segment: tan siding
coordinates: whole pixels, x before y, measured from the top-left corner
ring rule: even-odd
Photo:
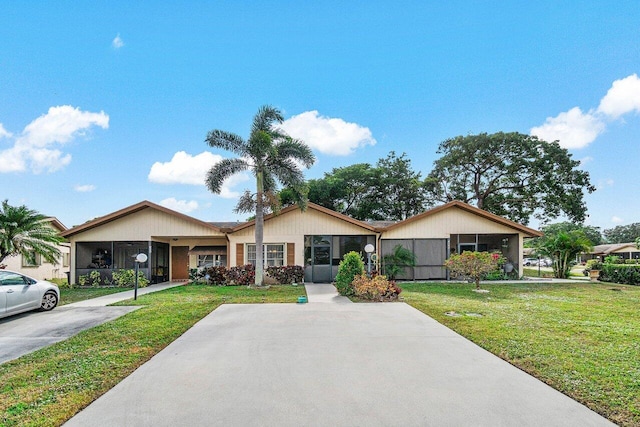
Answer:
[[[269,236],[287,236],[323,234],[336,235],[344,235],[373,234],[373,232],[366,229],[312,209],[302,212],[299,210],[291,211],[271,219],[265,222],[264,233],[265,239]],[[251,226],[237,232],[233,236],[254,236],[255,228]]]
[[[77,241],[111,241],[134,240],[151,240],[151,236],[194,236],[223,236],[223,234],[214,230],[153,209],[148,208],[105,224],[78,234],[73,237]]]
[[[382,233],[382,239],[425,238],[449,238],[451,234],[472,234],[479,233],[484,234],[501,233],[514,234],[519,232],[515,229],[505,226],[457,208],[451,208],[438,213],[393,229]]]

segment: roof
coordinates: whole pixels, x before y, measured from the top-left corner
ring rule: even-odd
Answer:
[[[417,221],[448,209],[455,208],[460,209],[502,225],[515,229],[531,237],[541,237],[543,233],[502,217],[470,205],[461,201],[453,201],[414,216],[381,229],[381,231],[386,231],[394,229],[415,221]]]
[[[111,222],[134,213],[147,209],[154,209],[182,219],[219,232],[221,231],[219,227],[167,208],[145,200],[107,215],[93,219],[81,225],[73,227],[62,232],[60,236],[67,237],[80,233]]]
[[[227,255],[227,247],[219,245],[217,246],[195,246],[187,252],[190,255]]]
[[[67,227],[63,224],[55,217],[49,217],[45,220],[49,222],[61,232],[63,232],[67,230]]]
[[[311,202],[307,203],[307,209],[315,210],[333,217],[374,232],[379,231],[376,227],[368,223],[357,220],[345,215],[324,207]],[[264,220],[265,222],[277,216],[299,209],[298,205],[292,205],[281,210],[277,215],[273,213],[264,216]],[[255,218],[254,220],[242,223],[233,228],[233,232],[241,230],[255,225]]]
[[[632,243],[626,243],[608,244],[598,245],[594,246],[592,253],[595,254],[609,254],[617,251],[626,247],[632,246],[636,251],[638,250],[635,243],[631,242]]]

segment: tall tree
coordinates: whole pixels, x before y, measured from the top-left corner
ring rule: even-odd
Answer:
[[[207,174],[206,185],[214,193],[219,193],[225,180],[234,174],[245,171],[251,171],[256,179],[255,208],[255,227],[256,265],[255,286],[262,286],[264,282],[263,243],[265,200],[272,200],[278,183],[290,188],[294,194],[293,198],[303,210],[306,206],[306,188],[303,172],[297,164],[301,164],[308,168],[315,162],[315,157],[310,148],[303,142],[292,138],[276,126],[285,120],[282,114],[276,107],[262,106],[254,117],[249,137],[246,141],[236,134],[220,130],[211,130],[205,140],[211,147],[224,149],[238,155],[239,158],[224,159],[212,167]],[[245,195],[239,203],[238,209],[243,211],[252,195]]]
[[[410,160],[405,153],[398,157],[392,150],[387,157],[377,162],[378,179],[375,185],[378,200],[382,202],[379,208],[384,219],[393,220],[402,220],[423,212],[426,207],[426,195],[424,189],[424,182],[421,178],[420,172],[413,171]]]
[[[640,223],[631,223],[633,224],[617,226],[613,228],[604,230],[603,233],[607,242],[610,243],[625,243],[634,242],[640,235]]]
[[[420,173],[413,171],[410,160],[404,153],[399,157],[392,151],[387,157],[379,160],[375,166],[365,163],[361,163],[334,169],[330,172],[324,174],[324,178],[309,180],[309,200],[320,205],[360,220],[401,220],[421,212],[425,209],[424,183],[421,179]],[[281,192],[281,197],[286,198],[286,192]]]
[[[584,192],[595,192],[595,187],[590,183],[589,174],[579,169],[580,162],[572,159],[572,155],[556,142],[546,142],[535,137],[518,133],[501,133],[460,136],[446,140],[439,145],[438,152],[443,156],[434,163],[434,168],[427,178],[427,191],[431,203],[445,203],[456,199],[472,204],[480,208],[527,225],[532,216],[545,222],[563,214],[575,223],[582,223],[586,215]]]
[[[8,204],[8,200],[4,200],[1,205],[0,212],[0,264],[6,257],[20,255],[30,258],[35,254],[42,256],[49,263],[56,264],[61,254],[58,245],[64,241],[55,229],[51,227],[50,222],[47,217],[34,210],[29,209],[24,205],[15,207]]]

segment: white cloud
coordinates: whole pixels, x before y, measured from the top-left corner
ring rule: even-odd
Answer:
[[[586,156],[581,159],[577,160],[579,161],[581,166],[583,166],[588,163],[592,162],[594,159],[594,158],[590,156]]]
[[[302,140],[313,149],[325,154],[345,156],[352,153],[357,149],[369,145],[375,145],[376,141],[373,137],[369,128],[361,126],[356,123],[350,123],[338,118],[332,118],[320,116],[318,112],[314,110],[305,112],[294,116],[284,121],[280,126],[287,133],[294,138]]]
[[[591,112],[583,113],[579,107],[575,107],[566,112],[562,112],[557,117],[548,117],[543,125],[531,129],[530,134],[549,142],[558,140],[560,145],[565,148],[583,148],[595,140],[597,136],[603,132],[605,128],[605,124]]]
[[[90,192],[95,190],[96,188],[96,186],[91,184],[87,184],[83,185],[76,185],[74,186],[74,190],[77,192]]]
[[[613,82],[612,86],[601,100],[597,111],[615,119],[627,113],[633,112],[640,113],[640,79],[635,73],[625,78]]]
[[[621,218],[617,216],[613,216],[611,219],[611,222],[616,223],[622,223],[624,220]]]
[[[24,171],[30,169],[36,174],[44,171],[53,172],[63,168],[71,162],[71,155],[64,153],[55,146],[62,146],[80,136],[85,136],[87,131],[95,125],[105,129],[109,127],[109,116],[102,111],[98,113],[83,111],[68,105],[50,107],[48,112],[29,123],[20,135],[15,137],[2,128],[0,136],[13,138],[15,144],[11,148],[0,151],[0,173]]]
[[[115,49],[119,49],[124,46],[124,42],[120,36],[119,32],[116,37],[112,40],[112,47]]]
[[[0,123],[0,138],[6,137],[10,137],[13,135],[7,131],[6,130],[3,125],[4,124]]]
[[[555,117],[548,117],[543,125],[530,129],[531,134],[547,141],[558,140],[560,145],[565,148],[583,148],[595,140],[606,128],[606,122],[620,117],[625,114],[634,112],[640,114],[640,79],[635,73],[625,78],[614,81],[607,93],[601,100],[597,109],[592,109],[585,113],[577,106],[566,112],[562,112]]]
[[[182,151],[175,153],[172,159],[168,162],[157,162],[153,164],[148,175],[148,180],[154,183],[167,184],[205,185],[205,181],[206,173],[217,163],[221,161],[223,157],[206,151],[194,156]],[[237,198],[241,193],[231,190],[235,185],[249,180],[248,174],[236,174],[226,180],[219,195],[224,198]]]
[[[173,197],[162,200],[159,204],[168,208],[179,212],[186,213],[192,212],[198,208],[198,202],[193,200],[189,201],[183,200],[178,200]]]

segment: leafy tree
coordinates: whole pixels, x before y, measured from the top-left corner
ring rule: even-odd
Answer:
[[[61,254],[57,246],[64,241],[52,227],[47,217],[23,205],[16,207],[8,204],[8,200],[4,200],[1,205],[0,212],[0,263],[9,256],[22,255],[30,259],[35,253],[41,256],[49,263],[56,264]]]
[[[377,180],[375,184],[377,199],[382,218],[389,220],[402,220],[423,212],[426,207],[426,195],[423,181],[419,172],[414,172],[411,166],[411,161],[404,152],[399,158],[392,150],[387,157],[378,161],[376,167],[378,174]]]
[[[339,263],[338,272],[335,279],[336,287],[337,291],[342,295],[347,296],[353,295],[355,291],[352,283],[355,277],[362,275],[365,273],[364,263],[363,262],[361,256],[358,252],[352,251],[344,255],[343,260]]]
[[[392,253],[388,254],[383,257],[383,266],[384,274],[391,280],[395,280],[395,278],[402,274],[404,267],[412,267],[416,265],[416,256],[412,251],[399,244],[393,248]]]
[[[627,225],[617,226],[611,229],[605,229],[603,232],[605,238],[608,243],[624,243],[635,242],[636,238],[640,237],[640,223],[634,223]]]
[[[369,164],[361,163],[339,168],[335,168],[329,173],[325,173],[324,178],[309,181],[309,200],[320,205],[360,220],[375,219],[384,219],[378,211],[379,203],[375,186],[378,179],[378,172]]]
[[[582,230],[573,230],[569,231],[560,231],[554,234],[552,233],[546,234],[537,240],[536,247],[536,252],[540,255],[551,258],[553,263],[552,265],[555,277],[564,279],[569,277],[571,263],[580,253],[592,251],[593,246]]]
[[[486,252],[469,251],[465,251],[461,254],[453,254],[445,262],[445,266],[453,277],[468,277],[474,280],[477,290],[480,290],[480,281],[483,276],[499,268],[499,264],[505,260],[498,254]]]
[[[322,178],[309,181],[309,200],[320,205],[360,220],[401,220],[421,212],[425,209],[425,195],[420,173],[414,172],[411,167],[411,161],[404,153],[399,157],[392,151],[387,157],[379,160],[375,167],[366,163],[361,163],[334,169]],[[281,193],[281,198],[286,201],[286,194]]]
[[[577,230],[582,231],[590,242],[592,246],[603,244],[603,238],[601,233],[599,227],[578,225],[570,222],[561,222],[559,223],[549,224],[542,227],[541,231],[546,235],[555,235],[562,231],[567,232]],[[534,239],[530,239],[533,248],[536,246],[536,242],[538,238]]]
[[[531,216],[546,222],[563,214],[576,223],[582,223],[586,214],[584,192],[594,192],[595,188],[590,182],[588,173],[577,168],[581,162],[572,159],[570,154],[556,142],[549,143],[532,136],[516,133],[501,133],[460,136],[446,140],[439,145],[438,152],[442,157],[435,162],[433,169],[426,179],[426,186],[430,202],[434,204],[460,200],[467,203],[475,203],[477,207],[527,225]]]
[[[249,138],[246,140],[235,134],[220,130],[211,130],[205,140],[211,147],[223,149],[237,154],[239,158],[224,159],[212,167],[207,174],[206,185],[214,193],[219,193],[225,180],[236,173],[249,170],[256,177],[256,189],[255,198],[250,192],[241,199],[236,209],[243,210],[255,206],[255,227],[256,261],[255,286],[262,286],[264,282],[263,247],[263,236],[265,201],[273,200],[278,182],[290,188],[294,199],[302,210],[306,207],[306,188],[303,174],[297,162],[309,168],[315,161],[315,157],[310,148],[303,142],[292,138],[274,125],[284,122],[284,118],[279,110],[270,106],[262,106],[254,117]]]

